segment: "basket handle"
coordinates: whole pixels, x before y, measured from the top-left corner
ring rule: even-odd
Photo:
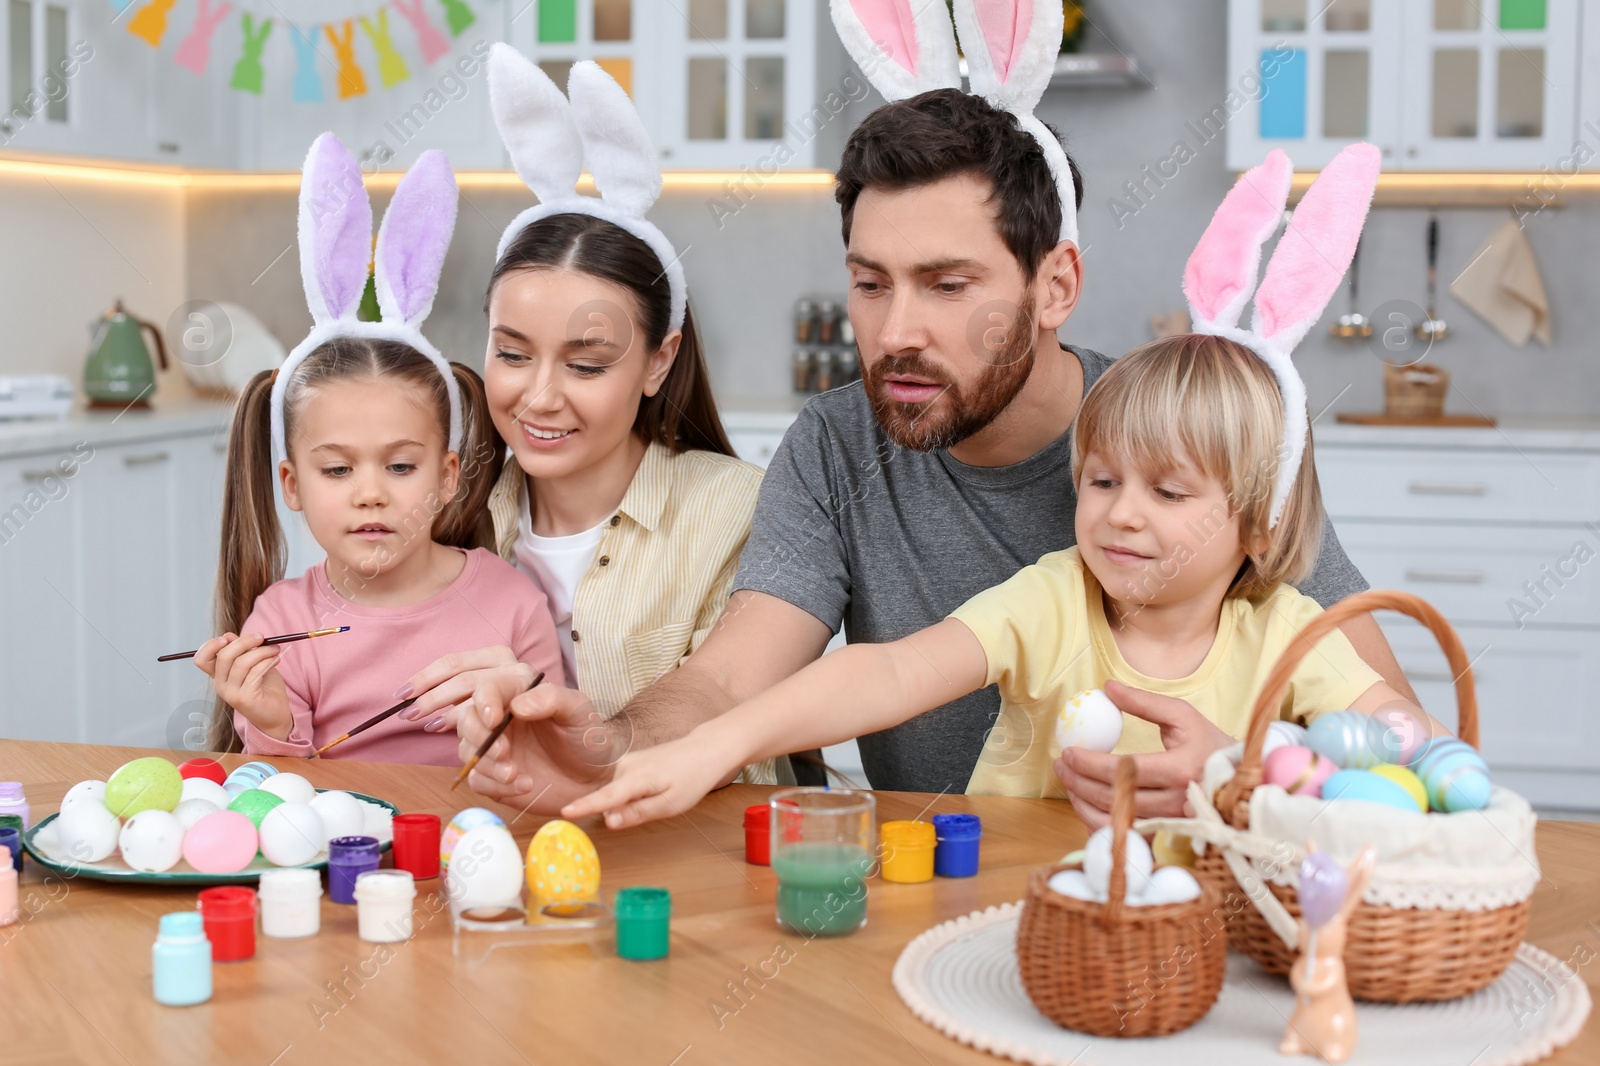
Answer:
[[[1101,913],[1101,924],[1107,926],[1114,924],[1120,919],[1124,905],[1127,885],[1126,866],[1126,839],[1131,830],[1135,812],[1137,787],[1137,770],[1135,760],[1125,754],[1119,758],[1115,770],[1111,823],[1111,865],[1106,903]]]
[[[1293,673],[1317,642],[1346,620],[1379,609],[1391,609],[1419,621],[1428,628],[1444,652],[1455,680],[1459,737],[1477,749],[1479,745],[1479,720],[1476,693],[1469,660],[1457,633],[1437,609],[1417,595],[1397,590],[1369,590],[1343,599],[1312,619],[1297,639],[1286,648],[1267,679],[1253,709],[1245,742],[1243,759],[1234,776],[1218,791],[1216,807],[1226,820],[1260,783],[1263,752],[1269,724],[1275,719]]]

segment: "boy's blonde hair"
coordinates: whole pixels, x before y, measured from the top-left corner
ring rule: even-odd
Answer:
[[[1083,458],[1091,452],[1114,455],[1136,464],[1149,478],[1176,467],[1185,454],[1202,472],[1223,484],[1231,514],[1239,516],[1241,543],[1248,557],[1228,595],[1260,601],[1281,583],[1293,584],[1311,574],[1320,546],[1324,516],[1308,427],[1305,453],[1278,524],[1268,530],[1273,484],[1280,469],[1284,419],[1281,394],[1274,374],[1258,356],[1234,341],[1210,334],[1187,334],[1156,340],[1119,357],[1087,393],[1076,419],[1071,457],[1074,482],[1081,478]],[[1258,537],[1265,539],[1264,551],[1252,550]]]

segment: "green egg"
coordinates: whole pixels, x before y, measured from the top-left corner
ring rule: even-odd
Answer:
[[[284,802],[282,798],[274,794],[258,789],[248,789],[238,794],[226,809],[243,814],[250,819],[258,831],[267,813],[280,804]]]
[[[177,806],[182,792],[182,778],[174,764],[160,757],[146,757],[130,761],[115,771],[107,781],[104,800],[107,807],[120,818],[127,818],[146,810],[155,809],[170,812]]]

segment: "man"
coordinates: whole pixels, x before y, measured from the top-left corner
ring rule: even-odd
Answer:
[[[593,721],[577,693],[544,688],[511,698],[527,682],[514,673],[483,674],[475,692],[480,714],[461,716],[462,752],[470,754],[508,700],[520,719],[474,775],[475,789],[506,802],[552,810],[603,782],[621,751],[677,737],[817,659],[841,622],[850,641],[887,642],[923,628],[1036,559],[1074,544],[1069,432],[1083,394],[1110,362],[1105,356],[1057,340],[1079,297],[1083,266],[1073,242],[1057,242],[1062,206],[1039,144],[1012,119],[980,98],[951,89],[925,93],[874,111],[849,138],[836,180],[851,282],[849,309],[865,380],[808,401],[769,467],[732,597],[715,631],[682,667],[643,691],[611,722]],[[960,793],[980,759],[1005,759],[1035,738],[989,738],[1000,702],[993,686],[859,742],[867,776],[875,788]],[[1165,752],[1140,756],[1140,816],[1180,813],[1185,783],[1196,778],[1207,754],[1232,740],[1183,702],[1111,684],[1107,689],[1119,707],[1160,725]],[[1054,768],[1082,811],[1108,811],[1114,763],[1110,756],[1071,750]],[[1301,588],[1325,606],[1366,587],[1328,525],[1315,574]],[[1342,627],[1359,654],[1396,689],[1409,696],[1409,688],[1375,621],[1365,616]]]

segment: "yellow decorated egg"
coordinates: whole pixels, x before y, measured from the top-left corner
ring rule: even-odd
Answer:
[[[576,825],[558,818],[543,825],[532,838],[526,854],[526,875],[530,898],[530,913],[549,908],[557,914],[564,908],[599,899],[600,866],[597,852],[590,838]]]
[[[1388,779],[1401,786],[1416,803],[1419,810],[1425,813],[1428,809],[1428,799],[1427,792],[1422,782],[1414,772],[1406,767],[1390,764],[1380,764],[1371,768],[1371,772]]]

